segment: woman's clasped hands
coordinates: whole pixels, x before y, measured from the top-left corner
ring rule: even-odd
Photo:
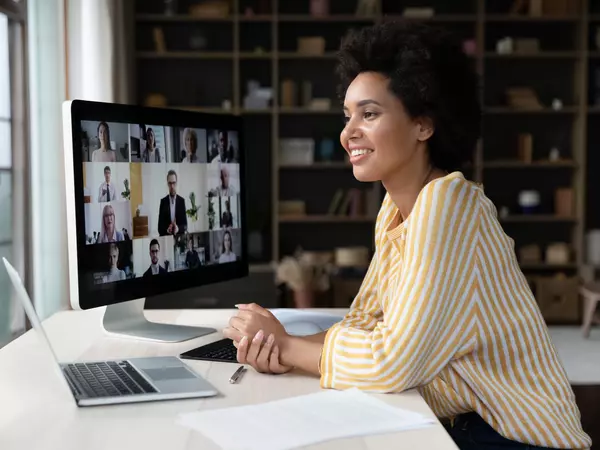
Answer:
[[[284,327],[272,313],[256,304],[252,303],[236,305],[239,310],[237,314],[230,319],[229,324],[223,331],[225,337],[232,339],[237,349],[237,358],[239,363],[249,365],[259,372],[264,373],[282,374],[290,371],[292,367],[280,364],[281,347],[289,336]]]

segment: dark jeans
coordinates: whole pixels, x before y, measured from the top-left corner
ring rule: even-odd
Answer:
[[[449,424],[444,425],[446,429],[460,450],[541,450],[546,448],[525,444],[507,439],[497,432],[476,413],[469,413],[456,416],[453,427]]]

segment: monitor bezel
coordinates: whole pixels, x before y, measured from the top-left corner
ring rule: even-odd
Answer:
[[[74,226],[68,233],[71,297],[71,305],[79,309],[88,309],[171,293],[202,286],[247,277],[249,272],[248,252],[246,168],[246,151],[243,138],[243,123],[241,117],[226,113],[213,113],[112,103],[77,100],[69,101],[64,107],[70,111],[70,118],[65,117],[65,139],[72,142],[65,142],[67,206],[68,222],[73,219],[70,209],[74,208]],[[170,272],[166,275],[155,276],[149,279],[141,277],[128,280],[90,286],[81,282],[81,274],[84,267],[81,249],[89,247],[85,241],[85,218],[82,146],[80,128],[81,121],[102,121],[129,124],[151,124],[176,127],[190,127],[204,129],[224,129],[237,132],[238,139],[239,167],[240,230],[242,242],[242,255],[236,262],[203,266],[199,269]]]

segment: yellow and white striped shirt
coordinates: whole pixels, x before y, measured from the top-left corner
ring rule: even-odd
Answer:
[[[571,387],[555,351],[539,308],[516,259],[513,240],[504,233],[498,220],[496,208],[479,186],[466,180],[459,171],[428,183],[422,190],[408,218],[398,225],[399,213],[389,196],[385,197],[376,221],[376,251],[359,292],[345,318],[327,332],[321,362],[321,384],[323,388],[343,389],[354,387],[373,392],[399,392],[416,387],[439,419],[474,411],[507,439],[544,447],[578,449],[591,447],[591,440],[581,427],[580,416]]]

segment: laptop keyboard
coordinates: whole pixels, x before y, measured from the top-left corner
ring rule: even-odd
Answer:
[[[141,374],[126,361],[110,361],[108,362],[80,363],[69,364],[63,367],[63,372],[71,383],[76,395],[88,398],[122,396],[157,392],[141,375]]]

